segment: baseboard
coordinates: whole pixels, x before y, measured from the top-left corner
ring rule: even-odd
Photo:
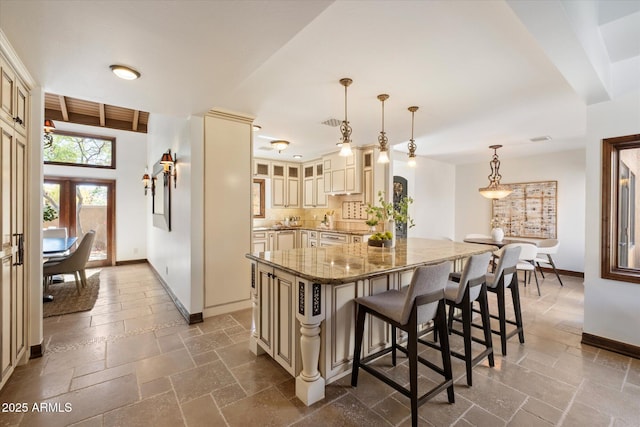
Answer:
[[[569,270],[557,269],[558,273],[561,275],[563,275],[575,277],[584,278],[584,272],[578,272]],[[548,267],[541,267],[544,273],[548,273],[555,274],[553,269]]]
[[[44,341],[41,343],[36,345],[30,346],[30,354],[29,359],[33,359],[42,357],[44,353]]]
[[[195,313],[190,313],[183,305],[173,292],[170,287],[163,279],[160,275],[151,264],[149,264],[151,269],[154,274],[158,279],[165,290],[168,293],[174,304],[183,317],[189,325],[203,322],[203,312]]]
[[[602,337],[583,332],[581,343],[589,345],[635,358],[640,359],[640,347],[622,342],[617,341]]]
[[[135,259],[137,260],[132,260],[116,261],[115,265],[118,266],[131,265],[135,264],[139,264],[148,263],[148,260],[146,259]]]

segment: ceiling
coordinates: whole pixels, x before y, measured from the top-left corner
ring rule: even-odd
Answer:
[[[49,93],[45,93],[45,118],[50,120],[74,123],[143,133],[147,133],[147,128],[149,113],[142,111],[100,103],[59,95]]]
[[[200,115],[214,107],[251,114],[263,129],[255,134],[254,147],[258,156],[291,160],[294,153],[308,160],[335,149],[340,130],[321,122],[344,118],[344,90],[338,80],[344,76],[354,79],[348,90],[348,113],[354,145],[375,144],[381,127],[379,93],[391,95],[385,103],[385,128],[391,144],[404,151],[411,132],[410,105],[420,106],[415,115],[415,137],[419,155],[456,164],[488,159],[490,144],[504,144],[500,157],[522,156],[584,147],[587,105],[606,100],[640,87],[640,0],[579,2],[563,1],[326,1],[322,0],[218,1],[37,1],[0,0],[0,27],[24,63],[46,92],[144,111],[156,115],[181,116]],[[125,64],[141,71],[142,77],[135,81],[118,80],[110,73],[109,64]],[[290,140],[291,147],[281,153],[269,151],[269,137]],[[548,142],[530,142],[532,138],[548,135],[554,138]]]

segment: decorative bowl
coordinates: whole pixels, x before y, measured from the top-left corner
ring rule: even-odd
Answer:
[[[368,242],[368,246],[379,247],[387,247],[387,248],[392,246],[392,240],[373,240],[369,239]]]

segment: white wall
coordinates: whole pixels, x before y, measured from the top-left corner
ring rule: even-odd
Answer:
[[[406,177],[408,181],[408,195],[414,199],[414,203],[410,207],[410,214],[414,220],[415,226],[408,231],[408,237],[435,238],[454,238],[455,186],[456,179],[454,165],[429,159],[418,155],[416,168],[410,168],[405,160],[393,160],[393,175]]]
[[[116,211],[115,260],[120,261],[144,259],[147,257],[146,248],[146,234],[147,222],[150,218],[150,206],[147,210],[147,201],[145,197],[141,179],[146,166],[147,134],[55,121],[56,129],[99,136],[116,137],[116,169],[89,168],[53,165],[44,165],[44,176],[77,177],[116,180]]]
[[[560,242],[560,252],[553,258],[558,268],[573,271],[584,272],[585,236],[585,150],[573,150],[564,152],[519,158],[501,159],[500,172],[503,177],[502,183],[506,184],[510,183],[558,180],[558,214],[557,235]],[[478,188],[487,186],[490,171],[488,162],[460,165],[456,166],[455,205],[455,240],[462,240],[466,234],[473,233],[490,234],[491,201],[479,195]]]
[[[586,193],[586,242],[585,269],[584,332],[614,340],[640,346],[640,338],[638,312],[640,301],[640,284],[628,283],[602,279],[600,275],[601,189],[601,140],[605,138],[636,134],[640,134],[640,92],[635,92],[612,101],[588,106],[588,119],[586,159],[587,170]]]
[[[155,162],[160,160],[162,154],[169,149],[176,155],[177,185],[171,188],[171,231],[155,227],[151,218],[151,201],[149,197],[147,209],[148,224],[147,243],[147,258],[154,269],[160,274],[162,278],[189,313],[202,312],[203,303],[201,273],[192,271],[202,266],[193,266],[192,249],[198,244],[192,241],[192,233],[202,224],[193,224],[194,214],[197,222],[197,211],[192,205],[202,193],[195,193],[194,189],[202,188],[201,184],[192,184],[193,171],[199,168],[202,161],[201,150],[203,132],[200,118],[179,118],[155,114],[150,117],[148,137],[148,153],[147,162],[151,171]]]

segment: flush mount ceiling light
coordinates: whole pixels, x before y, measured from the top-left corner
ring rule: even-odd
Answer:
[[[416,106],[412,106],[407,108],[412,114],[411,137],[408,144],[409,154],[408,167],[416,167],[416,154],[415,154],[417,147],[414,140],[414,113],[420,108]]]
[[[263,128],[259,125],[254,124],[253,126],[252,124],[252,130],[255,132],[257,132],[261,130]]]
[[[539,142],[548,141],[552,140],[552,137],[547,135],[543,136],[542,136],[531,138],[530,141],[533,142]]]
[[[270,142],[272,147],[280,153],[281,151],[286,149],[289,145],[289,141],[283,140],[274,140]]]
[[[133,80],[138,79],[141,75],[139,72],[129,67],[123,65],[119,65],[113,64],[115,65],[110,65],[110,68],[115,75],[122,79],[129,80]]]
[[[347,90],[348,86],[352,83],[352,79],[348,78],[342,78],[339,83],[344,86],[345,90],[345,117],[340,126],[341,136],[341,143],[342,141],[341,149],[339,155],[342,156],[348,156],[352,155],[351,144],[351,137],[352,129],[349,124],[347,116]]]
[[[382,125],[380,134],[378,137],[379,147],[380,153],[377,162],[382,164],[389,163],[388,150],[388,139],[384,130],[384,102],[389,98],[389,94],[381,94],[376,97],[381,101],[382,107]]]
[[[488,148],[495,150],[490,163],[491,173],[488,177],[489,181],[489,186],[479,189],[480,194],[485,198],[494,199],[500,199],[509,195],[513,190],[508,186],[500,184],[501,176],[499,172],[500,162],[497,153],[497,149],[502,147],[502,145],[493,145]]]
[[[293,155],[293,158],[296,159],[301,159],[303,156],[299,154],[295,154],[297,155]]]

